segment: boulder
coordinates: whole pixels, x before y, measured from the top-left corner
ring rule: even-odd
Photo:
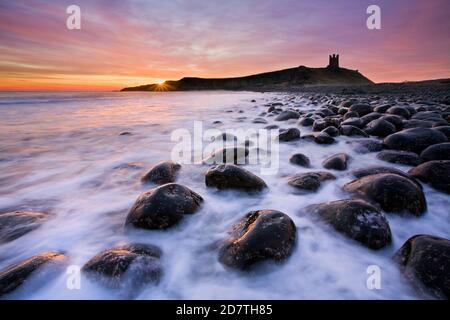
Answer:
[[[382,119],[377,119],[368,123],[364,131],[368,134],[374,136],[381,137],[385,137],[396,132],[396,129],[394,125],[386,120]]]
[[[288,178],[288,184],[293,187],[302,191],[309,192],[314,192],[318,190],[323,182],[329,180],[334,180],[337,178],[330,173],[321,171],[317,172],[313,172],[299,173],[292,176]]]
[[[236,164],[244,164],[246,163],[249,152],[248,148],[235,146],[236,147],[226,147],[215,151],[207,158],[203,162],[208,165],[219,164],[229,163]]]
[[[383,149],[383,145],[380,141],[373,139],[358,139],[356,140],[346,142],[351,145],[355,147],[354,148],[353,150],[357,153],[362,154],[381,151]]]
[[[134,225],[134,227],[146,229],[166,229],[176,224],[187,214],[194,214],[198,209],[203,201],[202,197],[193,191],[186,187],[175,183],[169,183],[149,190],[140,195],[130,210],[126,219],[126,226]]]
[[[410,170],[408,173],[412,176],[425,183],[430,184],[434,188],[440,191],[450,194],[450,160],[436,160],[432,161],[426,162]]]
[[[422,189],[422,185],[413,177],[406,173],[398,169],[392,167],[378,166],[370,166],[372,167],[368,167],[352,171],[352,173],[356,178],[360,178],[366,176],[382,173],[390,173],[399,175],[409,179],[415,183],[418,187]]]
[[[418,165],[420,162],[419,156],[415,153],[411,152],[395,150],[385,150],[380,152],[377,156],[378,159],[388,162],[393,163],[414,166]]]
[[[347,125],[353,126],[355,127],[362,128],[364,126],[363,122],[360,118],[354,117],[356,118],[349,118],[345,120],[341,123],[342,126]]]
[[[367,104],[357,103],[358,104],[353,104],[349,109],[350,112],[355,112],[361,117],[372,112],[373,112],[373,108],[371,105]]]
[[[349,158],[347,154],[343,153],[339,153],[329,157],[330,158],[325,159],[322,164],[324,168],[328,169],[341,170],[345,170],[347,169],[347,165]]]
[[[12,292],[28,281],[33,277],[40,275],[44,281],[49,281],[49,276],[57,272],[61,271],[66,264],[67,260],[63,254],[55,252],[43,252],[45,253],[38,254],[5,269],[0,272],[0,297]],[[45,273],[43,270],[45,266]]]
[[[410,112],[406,108],[398,106],[393,106],[386,111],[386,113],[394,115],[400,116],[406,119],[409,119],[411,116]]]
[[[425,196],[422,190],[416,183],[405,177],[396,174],[386,173],[380,173],[359,178],[348,183],[344,186],[344,190],[369,200],[379,205],[385,212],[409,213],[416,216],[420,216],[427,210],[427,206]]]
[[[157,164],[146,173],[141,179],[142,182],[151,182],[160,185],[173,182],[176,180],[177,173],[181,169],[181,165],[177,163],[170,161],[164,161]]]
[[[313,138],[314,142],[315,142],[318,144],[333,144],[335,141],[335,139],[325,132],[320,132],[320,133],[315,135]]]
[[[339,131],[336,127],[332,126],[329,126],[320,132],[325,133],[332,137],[335,137],[339,135]]]
[[[205,182],[207,187],[215,187],[219,189],[239,189],[247,191],[259,191],[267,187],[266,183],[260,178],[254,174],[249,171],[235,165],[229,164],[224,165],[219,165],[212,167],[206,172],[205,177]]]
[[[403,246],[396,253],[394,259],[399,265],[404,276],[414,284],[417,289],[423,293],[431,294],[439,298],[450,299],[450,240],[429,235],[416,235],[407,240]]]
[[[314,119],[310,117],[304,117],[300,119],[298,123],[299,125],[307,127],[312,126],[314,122]]]
[[[299,153],[292,155],[289,160],[290,163],[304,167],[310,167],[310,160],[306,155]]]
[[[14,212],[0,213],[0,244],[12,241],[34,230],[41,226],[44,222],[48,220],[49,216],[47,213],[34,212],[22,211],[12,211]]]
[[[290,256],[295,245],[296,237],[296,227],[293,221],[284,213],[274,210],[258,210],[249,213],[234,226],[230,232],[229,238],[224,241],[219,250],[219,261],[226,266],[240,269],[247,270],[256,264],[265,261],[273,261],[278,262],[284,260]]]
[[[275,119],[275,121],[284,121],[292,119],[298,119],[300,116],[301,115],[297,112],[290,110],[285,110],[287,111],[282,111]]]
[[[369,135],[367,133],[360,129],[354,126],[348,125],[342,125],[340,128],[340,133],[341,135],[350,136],[357,136],[368,137]]]
[[[340,200],[327,203],[318,204],[307,207],[304,211],[317,215],[322,220],[333,227],[334,229],[372,249],[380,249],[391,243],[391,232],[389,224],[384,214],[372,205],[362,200],[356,199],[347,199],[345,200]]]
[[[82,271],[90,278],[99,282],[108,288],[134,290],[149,283],[156,283],[160,280],[162,273],[162,267],[160,262],[161,250],[156,246],[144,244],[129,244],[108,249],[99,253],[92,258],[83,266]]]
[[[287,142],[300,139],[300,130],[299,130],[295,128],[288,128],[290,129],[286,129],[280,130],[280,132],[278,138],[280,142]]]
[[[446,143],[436,144],[429,147],[422,151],[420,155],[420,160],[423,162],[438,160],[450,160],[450,143],[448,142]]]
[[[447,142],[447,137],[442,133],[436,130],[428,128],[414,128],[412,129],[407,129],[390,135],[385,138],[383,142],[385,146],[389,149],[393,149],[414,152],[420,154],[423,150],[432,145]]]

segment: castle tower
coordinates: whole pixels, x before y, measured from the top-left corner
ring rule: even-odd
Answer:
[[[333,54],[329,56],[329,64],[327,68],[331,69],[336,70],[340,68],[339,65],[339,54]]]

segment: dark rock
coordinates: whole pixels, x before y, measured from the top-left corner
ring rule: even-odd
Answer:
[[[215,187],[219,189],[240,189],[248,191],[259,191],[267,187],[266,183],[260,178],[249,171],[235,165],[229,164],[224,165],[219,165],[212,167],[206,172],[205,176],[205,180],[206,186],[211,187]]]
[[[54,252],[45,252],[31,257],[12,266],[0,271],[0,297],[10,293],[29,280],[30,276],[35,276],[38,272],[47,282],[49,279],[49,275],[61,270],[62,266],[66,265],[66,259],[63,254]],[[48,274],[43,275],[41,271],[44,266],[47,270]]]
[[[365,132],[370,135],[380,137],[385,137],[396,132],[396,129],[394,125],[386,120],[382,119],[377,119],[368,123],[365,129]]]
[[[159,185],[174,182],[176,178],[178,172],[181,168],[180,164],[169,161],[164,161],[157,164],[147,173],[141,178],[141,182],[150,182],[155,183]]]
[[[155,188],[141,194],[136,201],[130,210],[126,219],[126,225],[132,225],[138,228],[149,229],[166,229],[176,224],[187,214],[194,214],[198,209],[203,201],[202,197],[193,191],[186,187],[175,183],[170,183]]]
[[[318,144],[333,144],[335,141],[335,139],[326,133],[324,132],[322,132],[316,135],[315,135],[313,140]]]
[[[368,137],[368,134],[362,130],[354,126],[348,125],[343,125],[340,127],[340,131],[341,135],[350,136],[359,136]]]
[[[450,240],[428,235],[416,235],[407,240],[403,246],[398,250],[394,258],[399,265],[401,270],[405,277],[415,285],[417,289],[423,293],[430,293],[439,298],[450,299]]]
[[[298,129],[294,128],[290,128],[288,129],[280,130],[280,133],[278,137],[280,142],[287,142],[300,139],[300,132]]]
[[[267,124],[267,120],[266,120],[263,118],[255,118],[252,122],[252,123],[259,124]]]
[[[14,240],[34,230],[42,225],[49,217],[49,215],[45,213],[32,212],[20,211],[13,211],[15,212],[0,213],[0,244]]]
[[[349,112],[351,111],[347,112],[343,117],[343,120],[345,120],[353,118],[357,118],[359,117],[358,113],[354,112]]]
[[[152,245],[140,244],[129,244],[108,249],[96,255],[92,258],[83,266],[82,271],[89,277],[100,282],[104,286],[114,289],[120,289],[135,290],[149,283],[156,283],[160,280],[162,273],[162,267],[160,263],[161,251],[158,247]]]
[[[209,165],[218,164],[228,163],[237,164],[245,164],[250,151],[244,147],[233,146],[235,147],[226,147],[219,150],[214,151],[209,158],[205,159],[204,163]]]
[[[347,168],[347,163],[349,159],[348,155],[344,153],[340,153],[332,156],[324,160],[322,164],[324,168],[328,169],[341,170],[346,170]]]
[[[296,174],[288,178],[288,183],[289,185],[303,191],[309,191],[314,192],[318,190],[323,182],[329,180],[334,180],[337,178],[330,173],[321,171],[317,172],[309,172]]]
[[[123,136],[132,135],[132,133],[127,131],[123,131],[125,132],[122,132],[118,135]]]
[[[315,120],[312,127],[313,131],[318,132],[318,131],[322,131],[324,129],[328,126],[326,122],[322,120]]]
[[[409,179],[413,182],[420,188],[422,189],[422,185],[413,177],[406,173],[398,169],[392,167],[376,166],[371,166],[373,167],[369,167],[352,171],[352,173],[356,178],[360,178],[366,176],[382,173],[390,173],[399,175]]]
[[[406,108],[398,106],[396,106],[389,108],[386,112],[386,113],[394,115],[400,116],[406,119],[409,119],[411,115],[409,111]]]
[[[386,113],[386,111],[392,106],[389,104],[383,104],[385,105],[378,106],[374,108],[374,111],[380,113]]]
[[[403,128],[403,120],[401,117],[394,115],[386,115],[381,117],[378,119],[384,120],[389,122],[395,126],[396,131],[402,130]]]
[[[436,160],[450,160],[450,143],[442,143],[440,144],[436,144],[431,146],[427,148],[420,154],[420,158],[422,162],[424,162]]]
[[[361,120],[364,127],[365,126],[369,123],[375,120],[380,118],[383,115],[381,114],[376,112],[372,112],[372,113],[366,115],[362,117],[361,116]]]
[[[355,112],[361,117],[372,112],[373,112],[373,107],[367,104],[362,104],[358,103],[360,104],[355,104],[350,107],[348,111]]]
[[[332,137],[335,137],[339,135],[339,131],[336,127],[332,126],[329,126],[320,132],[325,133]]]
[[[363,121],[359,118],[350,118],[346,120],[344,120],[341,124],[341,126],[348,125],[348,126],[352,126],[360,128],[362,128],[364,125]]]
[[[312,126],[314,122],[314,119],[309,117],[303,117],[303,118],[299,120],[299,125],[307,127],[310,126]]]
[[[332,226],[338,231],[372,249],[380,249],[391,243],[391,232],[388,221],[383,213],[370,204],[362,200],[347,199],[309,206],[304,211],[317,215],[328,224]]]
[[[356,140],[347,142],[348,143],[355,146],[354,149],[355,152],[362,154],[381,151],[383,149],[383,145],[380,141],[372,139],[360,139]]]
[[[420,160],[417,154],[412,152],[393,150],[385,150],[380,152],[377,156],[378,159],[388,162],[412,166],[417,166],[420,162]]]
[[[450,160],[437,160],[433,161],[426,162],[410,170],[408,173],[412,176],[425,183],[429,184],[434,188],[440,191],[450,194]]]
[[[295,245],[296,237],[296,227],[293,221],[285,214],[281,212],[273,210],[260,210],[250,212],[232,228],[229,239],[226,239],[219,252],[219,261],[229,267],[241,269],[248,269],[258,263],[270,260],[278,262],[284,260],[290,256]]]
[[[292,119],[298,119],[300,116],[301,115],[297,112],[291,110],[287,110],[282,112],[275,118],[275,121],[284,121]]]
[[[292,155],[289,160],[290,162],[290,163],[304,167],[309,167],[310,165],[310,160],[306,155],[299,153]]]
[[[265,126],[264,129],[268,130],[277,129],[280,127],[277,125],[267,125],[269,126]]]
[[[426,199],[421,189],[417,185],[409,179],[396,174],[386,173],[381,173],[362,177],[348,183],[344,186],[344,190],[365,198],[378,204],[385,212],[397,212],[401,213],[405,211],[417,216],[423,214],[427,208]]]
[[[434,127],[433,129],[438,131],[442,133],[450,140],[450,126],[436,126],[438,127]]]
[[[412,129],[408,129],[392,134],[388,136],[384,139],[384,144],[387,148],[392,149],[414,152],[420,154],[423,150],[432,145],[445,142],[448,140],[445,135],[440,132],[436,130],[425,128],[416,128]]]

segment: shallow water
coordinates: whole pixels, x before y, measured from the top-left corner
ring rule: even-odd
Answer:
[[[387,164],[375,158],[376,153],[356,154],[346,142],[350,137],[339,137],[337,145],[325,146],[306,141],[280,144],[280,170],[276,175],[262,176],[270,189],[257,195],[229,191],[219,192],[205,187],[203,175],[208,166],[184,164],[177,181],[202,195],[205,201],[201,211],[185,218],[179,225],[166,231],[148,231],[124,232],[123,226],[127,212],[139,194],[152,186],[143,186],[138,179],[156,162],[170,159],[172,147],[177,143],[170,140],[172,130],[184,128],[192,132],[195,120],[202,120],[204,128],[262,128],[267,125],[250,123],[265,107],[266,103],[286,99],[284,94],[269,93],[192,92],[188,93],[0,93],[0,212],[18,209],[49,212],[53,217],[41,227],[14,241],[0,245],[0,269],[43,251],[63,251],[70,259],[70,263],[81,266],[100,251],[121,243],[138,242],[158,245],[163,251],[164,276],[158,286],[148,286],[135,297],[139,299],[405,299],[420,298],[404,279],[391,259],[396,250],[411,236],[424,233],[450,238],[449,196],[423,185],[429,207],[427,213],[419,218],[388,215],[394,242],[382,251],[371,251],[318,222],[297,214],[308,204],[349,198],[339,187],[353,179],[350,170],[369,166]],[[289,215],[298,227],[298,240],[293,255],[283,264],[267,264],[250,274],[227,270],[218,261],[214,243],[222,239],[231,225],[248,212],[257,209],[277,209]],[[23,299],[117,299],[123,297],[117,292],[105,289],[83,277],[80,290],[69,290],[66,285],[67,276],[62,274],[55,278],[49,278],[42,286],[25,285],[12,296]],[[352,158],[347,171],[333,173],[339,178],[326,184],[317,193],[304,195],[293,193],[286,183],[286,176],[302,171],[321,170],[322,159],[339,152],[347,152]],[[367,269],[371,264],[381,267],[381,290],[369,290],[366,285]],[[288,158],[299,151],[310,157],[312,168],[306,169],[289,164]],[[318,108],[302,98],[290,102],[305,109]],[[248,165],[247,169],[261,176],[257,165]],[[295,121],[277,123],[284,127],[295,126]],[[220,127],[212,125],[217,120],[224,122]],[[409,167],[389,164],[405,171]],[[309,133],[309,129],[301,128],[302,135]],[[119,135],[129,131],[132,135]]]

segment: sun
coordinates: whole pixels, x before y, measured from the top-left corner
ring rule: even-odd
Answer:
[[[159,80],[161,81],[157,81],[156,84],[161,85],[163,85],[165,82],[165,80]]]

